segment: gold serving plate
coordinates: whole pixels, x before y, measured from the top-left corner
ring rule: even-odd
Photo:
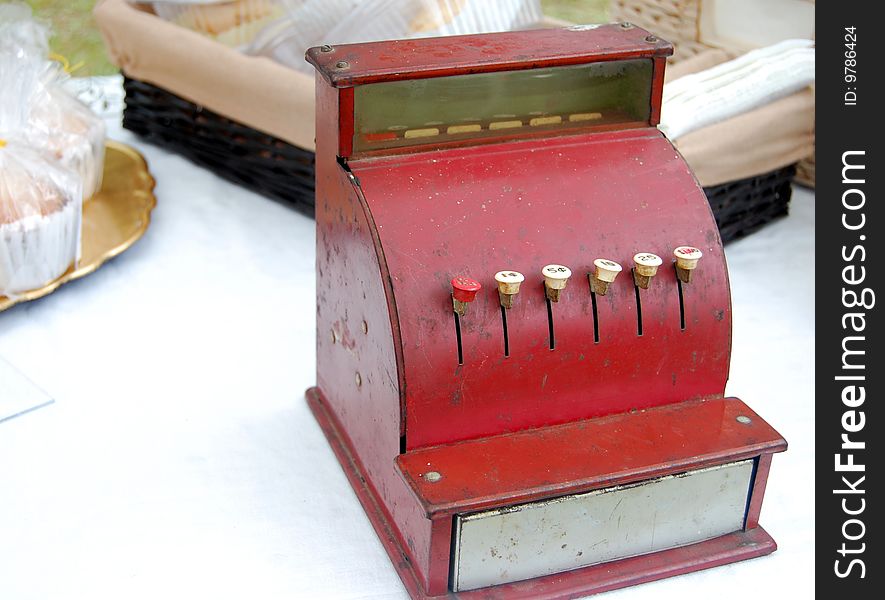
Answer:
[[[41,288],[19,294],[12,298],[0,295],[0,312],[18,303],[33,300],[49,294],[65,283],[92,273],[108,260],[123,252],[142,236],[149,226],[151,212],[157,203],[153,191],[155,182],[142,155],[130,146],[115,141],[107,140],[106,147],[102,189],[85,202],[83,208],[81,258],[77,266]]]

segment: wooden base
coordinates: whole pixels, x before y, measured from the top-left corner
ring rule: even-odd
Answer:
[[[344,432],[340,428],[335,416],[328,411],[317,388],[310,388],[306,394],[308,403],[330,444],[410,596],[415,599],[452,598],[475,599],[557,599],[574,598],[616,589],[766,555],[776,550],[776,543],[761,526],[682,547],[590,566],[575,570],[513,583],[453,594],[429,596],[424,592],[419,577],[400,544],[396,534],[396,523],[391,521],[370,483],[366,478]]]

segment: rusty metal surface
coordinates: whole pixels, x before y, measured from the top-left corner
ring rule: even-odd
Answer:
[[[727,399],[689,402],[551,427],[416,450],[399,456],[396,462],[404,477],[429,514],[468,512],[553,497],[670,474],[785,450],[787,444],[778,433],[739,399]],[[434,470],[443,476],[437,483],[428,482],[422,475]],[[737,421],[737,416],[749,416],[752,422],[744,424]]]
[[[655,129],[643,129],[488,145],[401,156],[351,161],[376,224],[392,282],[403,345],[407,444],[410,449],[697,398],[723,395],[730,353],[730,300],[725,263],[718,232],[705,196],[675,148]],[[687,243],[701,248],[705,254],[691,285],[684,285],[686,329],[681,331],[679,295],[672,259],[661,268],[649,290],[641,290],[643,335],[637,335],[636,295],[630,275],[621,275],[597,301],[599,340],[596,344],[588,274],[595,258],[605,257],[629,266],[638,251],[671,257],[673,248]],[[484,285],[461,324],[464,365],[459,365],[451,309],[451,278],[455,275],[467,275]],[[575,273],[554,308],[555,350],[550,350],[548,314],[540,269],[547,263],[565,264]],[[493,274],[502,269],[515,269],[528,276],[507,316],[510,356],[504,357],[502,320]]]
[[[337,88],[383,81],[504,70],[524,69],[546,66],[576,64],[600,60],[647,57],[665,57],[672,54],[672,44],[655,37],[648,41],[650,33],[638,27],[624,28],[617,24],[596,26],[578,26],[561,29],[543,29],[487,35],[471,35],[374,42],[333,46],[331,51],[323,51],[322,47],[309,48],[305,57],[329,84]]]
[[[656,56],[650,124],[658,119],[664,60],[670,44],[643,40],[648,33],[614,26],[547,33],[535,32],[355,46],[346,51],[359,53],[338,73],[322,62],[317,81],[317,382],[307,397],[318,419],[410,594],[416,598],[448,596],[453,513],[499,507],[761,456],[748,522],[756,523],[770,454],[785,449],[784,440],[750,410],[751,425],[732,426],[733,411],[749,411],[740,401],[722,399],[729,361],[731,316],[727,274],[719,237],[703,192],[672,145],[654,128],[644,127],[527,139],[495,139],[479,145],[351,159],[355,83],[647,56]],[[686,547],[457,595],[472,598],[563,598],[637,583],[769,553],[776,546],[759,527]],[[641,290],[642,334],[638,332],[637,295],[630,272],[623,273],[592,303],[587,275],[596,257],[629,264],[638,251],[669,257],[674,247],[687,244],[701,248],[705,256],[680,300],[675,268],[666,261],[647,290]],[[463,365],[459,363],[450,283],[456,274],[471,277],[483,285],[461,322]],[[493,274],[503,269],[519,270],[527,277],[507,314],[510,356],[504,356],[502,311]],[[556,342],[552,344],[541,266],[552,263],[569,265],[574,275],[552,308]],[[428,462],[441,474],[433,490],[425,489]],[[342,49],[334,49],[326,58],[340,62]],[[654,410],[668,418],[648,420]]]
[[[374,241],[376,230],[348,174],[335,160],[338,125],[338,90],[318,84],[316,224],[317,228],[317,382],[326,400],[326,408],[341,424],[349,436],[350,461],[359,465],[360,476],[367,478],[382,509],[397,514],[397,527],[394,531],[426,587],[431,569],[431,524],[405,484],[393,468],[393,460],[400,450],[401,405],[397,356],[400,345],[390,324],[396,321],[394,305],[388,306],[388,295],[383,258],[377,251]]]
[[[771,466],[773,454],[764,454],[756,461],[756,472],[752,491],[746,517],[745,529],[752,529],[759,526],[759,521],[761,510]]]
[[[585,493],[455,517],[452,587],[454,591],[469,590],[571,570],[595,564],[687,545],[742,530],[753,471],[753,460],[745,460],[630,484],[599,489]]]

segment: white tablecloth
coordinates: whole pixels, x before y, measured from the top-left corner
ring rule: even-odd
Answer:
[[[140,148],[157,180],[157,205],[149,231],[135,246],[94,273],[45,298],[0,313],[0,360],[56,402],[0,423],[0,599],[28,599],[287,598],[407,598],[397,576],[302,396],[314,380],[314,222],[282,205],[232,185],[173,154],[140,142],[112,121],[109,136]],[[810,598],[813,591],[813,193],[797,189],[791,216],[727,248],[733,292],[734,344],[729,393],[741,397],[790,441],[790,451],[775,457],[761,520],[780,545],[772,556],[607,594],[608,599],[718,598]]]

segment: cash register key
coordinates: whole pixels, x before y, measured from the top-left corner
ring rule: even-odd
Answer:
[[[676,269],[678,278],[684,283],[691,283],[692,274],[703,254],[701,250],[697,248],[689,246],[680,246],[675,249],[673,253],[676,260]]]
[[[456,276],[451,281],[453,292],[452,294],[454,311],[460,316],[465,316],[468,303],[473,302],[477,293],[482,287],[480,283],[465,276]]]
[[[519,293],[520,284],[525,280],[525,276],[517,271],[500,271],[495,274],[495,278],[498,288],[500,303],[505,309],[511,309],[514,296]]]
[[[553,302],[558,302],[560,297],[561,292],[566,286],[567,282],[571,275],[571,270],[563,265],[549,264],[542,268],[542,274],[544,278],[546,293],[547,297]]]
[[[614,261],[607,259],[599,258],[594,260],[595,272],[590,276],[591,290],[595,293],[601,295],[606,295],[610,283],[614,282],[618,274],[622,269],[621,265]]]
[[[642,252],[644,253],[637,253],[633,258],[634,266],[633,273],[635,285],[643,289],[648,289],[652,277],[656,275],[658,267],[662,265],[663,262],[660,256],[652,253]]]

